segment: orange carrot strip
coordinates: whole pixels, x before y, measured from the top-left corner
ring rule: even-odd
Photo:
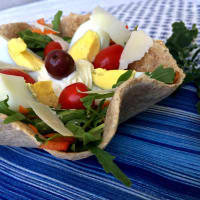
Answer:
[[[44,29],[44,32],[39,29],[35,28],[34,29],[33,27],[32,32],[44,35],[51,34],[55,34],[58,33],[54,31],[49,29]]]
[[[29,113],[29,111],[26,107],[25,109],[22,105],[19,105],[19,107],[18,111],[23,114],[25,115]]]
[[[41,18],[37,20],[37,23],[43,25],[45,25],[45,21],[44,18]]]
[[[45,149],[53,150],[62,151],[67,151],[68,147],[69,149],[70,142],[66,141],[55,141],[51,140],[45,143],[40,145],[40,148]]]
[[[175,84],[178,80],[180,75],[178,71],[176,71],[175,75],[174,82]]]
[[[49,29],[44,29],[44,34],[56,34],[58,33],[54,31]]]
[[[28,126],[32,129],[35,134],[38,134],[39,133],[37,128],[33,125],[32,124],[28,124]]]
[[[44,35],[44,33],[39,29],[34,28],[33,27],[32,32]]]
[[[110,102],[108,99],[107,101],[105,101],[102,107],[103,110],[104,108],[109,106]]]

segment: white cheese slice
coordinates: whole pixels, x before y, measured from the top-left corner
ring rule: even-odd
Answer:
[[[120,21],[115,17],[111,15],[111,14],[107,12],[102,8],[98,6],[94,9],[92,14],[90,17],[91,22],[92,22],[98,26],[101,27],[102,30],[108,33],[111,38],[115,43],[120,44],[123,46],[124,46],[125,42],[129,39],[131,32],[127,29],[125,28],[126,24]]]
[[[142,31],[133,31],[130,37],[125,46],[120,58],[120,64],[119,69],[127,69],[129,64],[133,62],[141,59],[150,48],[151,47],[153,46],[153,39],[146,34]]]
[[[61,120],[58,117],[55,112],[51,110],[49,106],[40,103],[33,97],[28,88],[25,82],[23,77],[14,76],[2,74],[0,74],[0,92],[1,90],[0,96],[0,100],[5,100],[9,95],[9,99],[8,104],[12,110],[18,110],[19,105],[21,105],[27,108],[27,107],[31,107],[38,116],[41,119],[47,124],[54,130],[64,136],[73,136],[73,133],[65,127]]]

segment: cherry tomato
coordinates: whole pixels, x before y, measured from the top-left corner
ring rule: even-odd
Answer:
[[[103,68],[107,70],[111,70],[118,69],[119,67],[119,60],[123,50],[123,46],[122,46],[118,44],[115,44],[110,46],[106,48],[105,48],[99,52],[95,58],[94,63],[94,68]]]
[[[28,74],[20,70],[14,69],[0,69],[0,73],[1,73],[9,75],[19,76],[24,77],[25,82],[28,83],[34,84],[36,81]]]
[[[46,57],[48,53],[49,53],[54,50],[61,49],[62,49],[61,45],[57,42],[52,41],[50,42],[46,45],[46,46],[44,50],[44,56]]]
[[[89,90],[88,89],[86,85],[82,83],[74,83],[64,88],[59,97],[59,103],[61,104],[61,108],[64,109],[85,109],[84,105],[83,104],[80,100],[82,98],[88,95],[89,94],[83,93],[77,92],[80,91],[84,92]]]

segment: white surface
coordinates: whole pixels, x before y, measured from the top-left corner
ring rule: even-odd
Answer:
[[[49,13],[52,13],[51,17],[52,16],[60,9],[64,12],[64,15],[68,15],[71,12],[79,13],[83,11],[87,12],[92,10],[98,5],[102,6],[103,7],[107,7],[114,6],[131,2],[141,1],[143,0],[108,0],[85,0],[87,1],[79,0],[74,0],[70,1],[62,0],[43,0],[45,1],[41,1],[20,6],[1,11],[0,14],[0,24],[3,24],[11,22],[20,22],[24,21],[29,22],[42,17],[48,18],[49,17]]]
[[[30,3],[37,1],[42,1],[40,0],[8,0],[10,1],[6,0],[1,0],[0,6],[0,10],[5,9],[6,9],[17,6]]]

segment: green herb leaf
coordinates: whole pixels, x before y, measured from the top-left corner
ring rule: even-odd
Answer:
[[[53,40],[49,37],[45,35],[37,34],[39,33],[34,33],[30,30],[25,30],[18,33],[18,34],[24,41],[27,45],[27,47],[35,52],[38,51],[40,51],[45,48],[48,43],[52,41]]]
[[[167,84],[172,84],[174,82],[175,74],[174,69],[172,68],[164,68],[163,65],[160,65],[160,66],[156,68],[153,72],[149,72],[145,73],[146,75],[150,76],[150,78],[163,82]]]
[[[75,120],[82,119],[86,119],[86,114],[85,110],[81,110],[81,109],[79,110],[55,110],[58,116],[64,124],[71,120],[77,119]],[[40,133],[43,134],[53,131],[45,122],[40,119],[36,119],[32,121],[33,125],[37,128]]]
[[[11,123],[17,121],[21,121],[27,118],[22,114],[17,112],[7,117],[3,122],[5,124]]]
[[[4,114],[9,116],[10,115],[14,114],[15,112],[9,109],[9,106],[7,102],[8,102],[9,98],[7,97],[8,98],[2,101],[0,101],[0,113]]]
[[[118,79],[116,83],[117,84],[115,84],[111,87],[114,88],[118,87],[124,82],[128,80],[131,76],[133,71],[132,70],[128,70],[128,71],[121,75]]]
[[[115,93],[110,93],[104,94],[92,93],[94,94],[89,94],[85,97],[81,98],[81,102],[83,102],[83,105],[86,107],[84,108],[91,109],[92,104],[95,99],[104,99],[112,97],[114,94]]]
[[[66,126],[69,130],[73,132],[74,136],[80,140],[83,141],[83,146],[87,145],[88,143],[101,140],[101,133],[96,130],[97,131],[89,132],[85,132],[83,128],[75,121],[77,120],[71,120],[73,121],[69,121],[66,125]]]
[[[47,140],[42,138],[37,134],[34,135],[34,136],[37,141],[43,143]]]
[[[116,158],[107,152],[97,147],[91,147],[90,150],[97,158],[98,162],[101,164],[104,169],[106,173],[111,173],[111,174],[125,185],[129,187],[130,187],[132,183],[131,183],[130,179],[120,170],[120,168],[112,161]]]
[[[68,42],[69,43],[71,43],[72,38],[70,37],[64,36],[63,39],[64,40]]]
[[[52,22],[53,28],[55,31],[59,31],[60,22],[61,22],[62,11],[59,10],[54,17],[54,18]]]
[[[11,123],[17,121],[21,121],[27,118],[22,114],[18,112],[14,111],[10,109],[9,108],[8,102],[9,98],[7,97],[8,98],[2,101],[0,101],[0,113],[4,114],[8,116],[3,122],[5,124]]]
[[[176,22],[172,24],[173,30],[173,32],[171,36],[167,39],[166,45],[168,48],[170,52],[176,61],[179,67],[181,67],[186,75],[185,80],[184,78],[184,83],[195,83],[198,89],[200,86],[200,68],[198,68],[198,67],[200,60],[200,50],[199,46],[195,43],[195,39],[197,38],[198,33],[198,29],[197,29],[195,24],[193,24],[191,29],[188,29],[183,22]],[[197,103],[197,107],[199,114],[200,112],[200,103]],[[199,93],[199,89],[198,92],[198,96],[200,97]]]

